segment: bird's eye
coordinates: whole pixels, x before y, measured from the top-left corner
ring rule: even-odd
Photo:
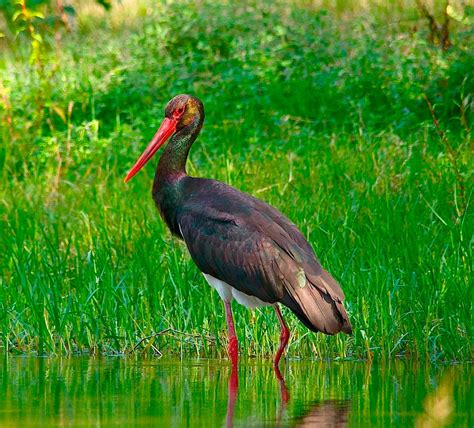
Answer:
[[[183,105],[178,107],[174,110],[172,115],[175,120],[179,121],[182,117],[185,111],[186,107],[187,106]]]

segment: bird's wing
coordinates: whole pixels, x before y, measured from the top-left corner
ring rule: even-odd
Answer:
[[[350,325],[342,303],[344,295],[339,285],[321,266],[312,249],[294,224],[272,207],[250,196],[222,183],[207,180],[194,183],[186,193],[188,198],[176,215],[181,234],[195,263],[204,272],[227,283],[241,292],[269,303],[280,301],[292,309],[308,327],[331,334],[341,330],[348,332]]]
[[[298,273],[304,282],[304,271],[296,265],[290,257],[270,239],[264,236],[258,231],[247,228],[235,218],[228,214],[203,212],[184,210],[178,217],[178,222],[183,238],[194,261],[201,271],[221,280],[247,295],[254,296],[265,302],[273,303],[283,298],[286,281],[298,281]]]
[[[241,291],[270,302],[283,295],[285,288],[292,284],[297,285],[306,278],[335,300],[342,301],[344,297],[343,291],[335,281],[324,284],[317,280],[322,274],[323,270],[310,245],[293,223],[273,207],[251,196],[220,182],[212,180],[190,178],[187,183],[187,198],[177,218],[183,237],[194,260],[202,271],[226,282]]]

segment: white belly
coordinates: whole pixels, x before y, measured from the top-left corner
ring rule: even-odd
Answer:
[[[226,302],[230,302],[234,297],[238,303],[243,305],[251,309],[258,307],[272,305],[268,303],[261,300],[256,297],[248,295],[237,290],[225,282],[218,279],[208,274],[203,273],[203,274],[207,281],[218,293],[222,299]]]

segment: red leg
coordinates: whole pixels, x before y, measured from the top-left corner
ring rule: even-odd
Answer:
[[[274,308],[277,316],[280,323],[281,330],[280,339],[280,345],[274,360],[274,367],[278,367],[281,357],[288,343],[290,335],[290,332],[285,322],[278,306],[279,305],[275,303]]]
[[[231,302],[224,302],[226,314],[226,319],[228,330],[228,337],[229,341],[228,348],[228,353],[232,363],[232,367],[237,367],[238,359],[238,342],[235,330],[232,312],[231,306]]]

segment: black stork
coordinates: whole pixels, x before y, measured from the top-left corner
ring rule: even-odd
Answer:
[[[233,367],[237,367],[238,353],[238,343],[235,331],[231,306],[232,299],[249,308],[272,305],[281,326],[280,344],[274,360],[274,367],[278,368],[279,361],[289,339],[290,334],[277,303],[285,305],[312,331],[332,335],[341,331],[348,334],[352,332],[351,324],[343,304],[344,294],[340,286],[320,264],[311,246],[293,223],[273,207],[254,197],[216,180],[192,177],[186,174],[186,162],[191,147],[202,127],[204,119],[204,106],[198,98],[188,95],[178,95],[169,101],[165,109],[165,118],[149,145],[126,176],[125,182],[129,181],[153,156],[169,138],[169,142],[160,158],[155,175],[152,194],[159,212],[172,233],[184,241],[194,262],[202,272],[208,283],[217,290],[224,303],[229,336],[228,351]]]

